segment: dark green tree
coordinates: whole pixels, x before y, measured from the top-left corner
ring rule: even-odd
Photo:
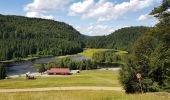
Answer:
[[[0,65],[0,79],[5,79],[6,75],[7,77],[6,73],[6,69],[5,65],[1,64]]]
[[[42,73],[46,71],[45,65],[43,64],[42,63],[40,67],[39,65],[38,72],[41,73]]]

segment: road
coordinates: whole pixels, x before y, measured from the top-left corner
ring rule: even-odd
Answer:
[[[4,93],[17,92],[34,92],[47,91],[51,91],[66,90],[105,90],[120,91],[125,91],[120,87],[99,87],[91,86],[93,87],[86,86],[88,87],[77,86],[73,86],[75,87],[55,87],[41,88],[36,88],[22,89],[0,89],[0,93]]]

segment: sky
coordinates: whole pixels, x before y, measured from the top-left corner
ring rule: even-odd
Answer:
[[[52,20],[64,22],[68,24],[73,26],[76,29],[82,34],[92,36],[96,36],[107,35],[113,32],[118,29],[125,27],[134,26],[153,26],[159,21],[149,14],[154,8],[160,5],[162,0],[0,0],[0,14],[7,15],[16,15],[30,17],[34,17],[48,19],[52,19]]]

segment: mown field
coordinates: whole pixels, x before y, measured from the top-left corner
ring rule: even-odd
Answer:
[[[89,70],[87,71],[82,71],[78,74],[71,75],[67,76],[51,77],[46,78],[38,77],[34,80],[26,80],[25,77],[22,77],[10,79],[0,80],[0,88],[32,88],[49,87],[53,87],[70,86],[106,86],[121,87],[121,86],[118,79],[119,75],[119,73],[118,71],[104,70]]]
[[[40,92],[31,92],[13,93],[0,93],[0,100],[169,100],[170,98],[170,94],[166,93],[155,93],[137,94],[125,94],[124,92],[106,91],[86,91],[88,90],[84,91],[78,90],[76,91],[58,91]]]

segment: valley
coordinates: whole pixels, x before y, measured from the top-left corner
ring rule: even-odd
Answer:
[[[169,100],[170,98],[170,0],[163,0],[157,3],[153,0],[137,0],[123,1],[91,0],[74,1],[70,2],[67,0],[61,1],[55,0],[44,0],[44,3],[40,0],[32,0],[32,3],[18,1],[14,3],[20,2],[24,7],[24,11],[25,15],[16,9],[19,14],[11,15],[12,13],[1,10],[1,8],[11,8],[6,4],[12,4],[7,0],[1,1],[2,2],[6,2],[5,7],[0,4],[0,12],[5,15],[0,14],[0,100],[137,100]],[[147,7],[149,9],[142,10]],[[158,4],[156,5],[151,6],[153,4]]]

